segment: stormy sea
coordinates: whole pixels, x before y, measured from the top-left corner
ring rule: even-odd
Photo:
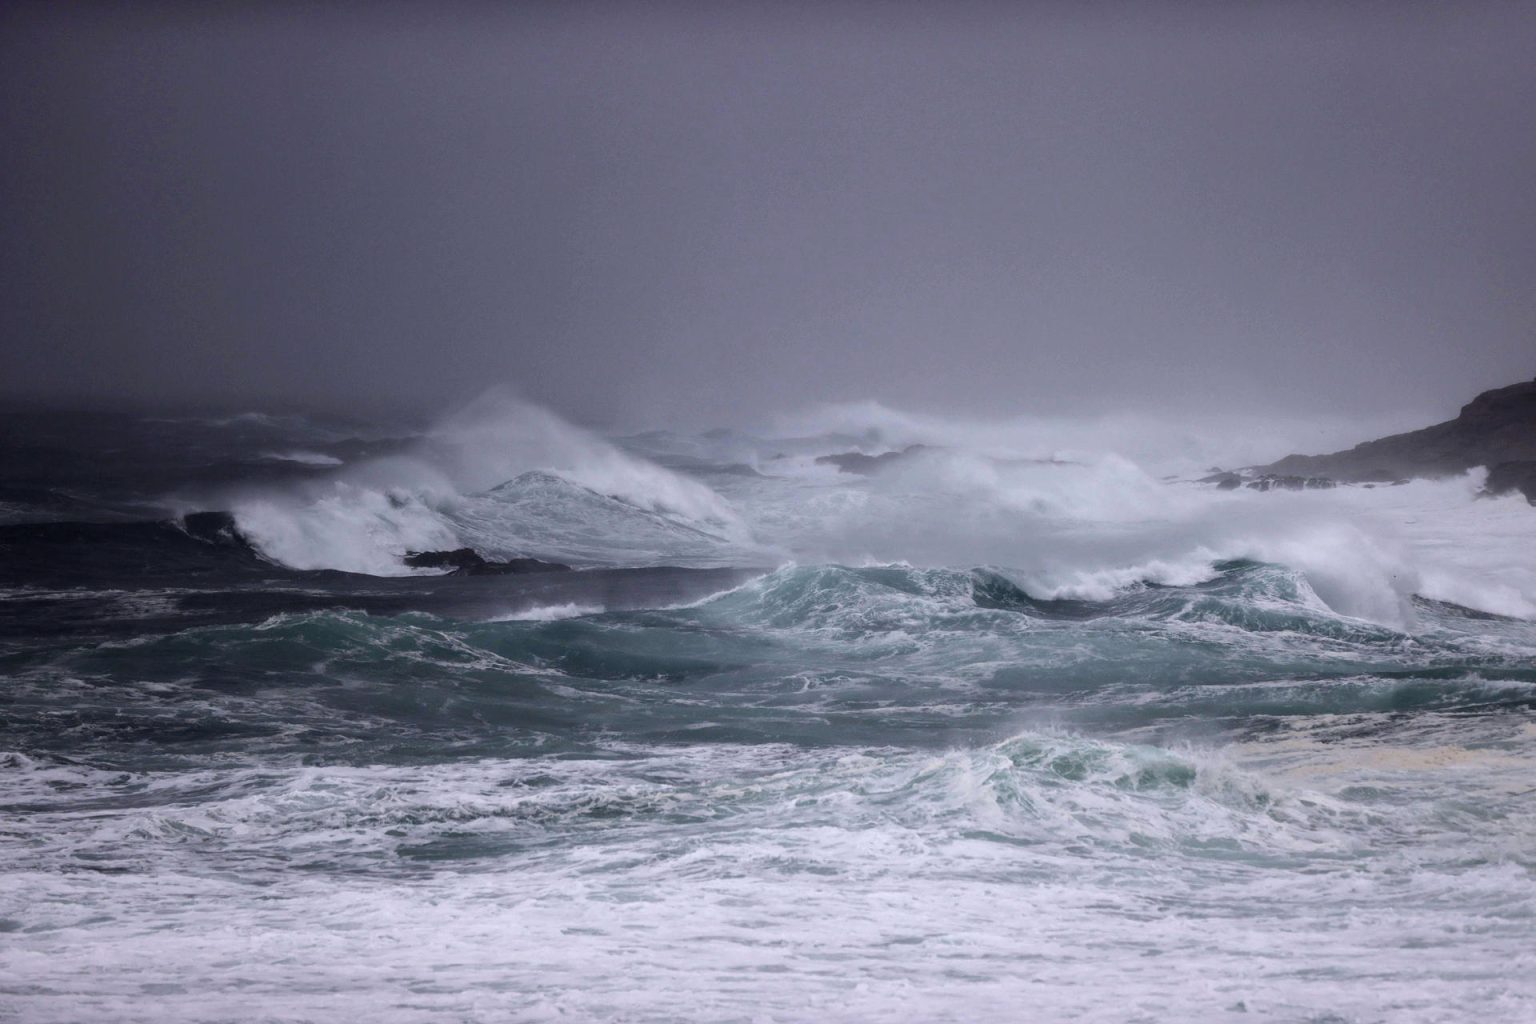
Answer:
[[[0,480],[0,1018],[18,1021],[1057,1021],[1510,1022],[1536,1020],[1536,514],[1521,494],[1485,495],[1485,472],[1331,487],[1221,473],[1295,450],[1276,437],[1209,423],[1191,430],[1131,420],[972,422],[851,404],[752,428],[601,434],[494,393],[431,423],[388,424],[264,410],[212,415],[15,411],[4,416]]]

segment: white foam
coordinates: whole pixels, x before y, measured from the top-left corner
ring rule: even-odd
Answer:
[[[347,467],[328,479],[236,496],[231,505],[243,532],[269,557],[295,568],[332,568],[382,575],[408,574],[400,559],[407,551],[455,548],[465,544],[454,513],[467,512],[469,523],[494,519],[482,494],[533,469],[554,473],[588,490],[678,526],[728,537],[745,538],[745,529],[729,503],[705,485],[629,454],[545,410],[494,391],[436,425],[412,451]],[[493,556],[556,556],[562,552],[522,549],[493,537],[475,537]],[[610,553],[597,546],[595,560],[623,561],[627,550],[621,535]],[[559,516],[559,509],[545,509],[546,515]]]
[[[26,796],[54,804],[35,845],[10,847],[0,915],[16,923],[0,948],[9,1008],[26,1021],[172,1021],[366,1018],[390,1024],[435,1019],[1011,1021],[1020,1017],[1118,1023],[1128,1018],[1217,1021],[1390,1018],[1413,1024],[1459,1019],[1527,1020],[1536,1006],[1528,939],[1533,900],[1524,856],[1536,822],[1513,793],[1532,768],[1528,745],[1483,758],[1436,746],[1396,753],[1368,739],[1328,744],[1317,773],[1295,770],[1313,746],[1281,740],[1223,751],[1169,751],[1037,731],[975,750],[805,749],[776,745],[614,746],[612,759],[530,758],[396,766],[272,766],[124,776],[0,760],[0,769],[38,773]],[[1415,799],[1359,801],[1350,787],[1400,788]],[[1469,798],[1499,813],[1496,835],[1463,812]],[[105,810],[90,799],[101,791],[139,795]],[[56,870],[59,862],[111,871]]]
[[[305,465],[326,467],[331,466],[339,466],[343,464],[343,459],[322,453],[299,450],[283,452],[265,452],[261,457],[268,460],[293,462]]]
[[[488,621],[500,622],[517,621],[549,622],[600,614],[605,611],[603,606],[569,602],[549,605],[537,605],[492,616]]]
[[[458,548],[458,539],[448,522],[419,495],[399,488],[383,491],[338,479],[301,495],[278,494],[237,501],[233,509],[241,530],[254,545],[270,558],[296,569],[332,569],[386,576],[412,573],[401,560],[407,552]]]
[[[705,485],[625,452],[598,436],[566,422],[548,410],[517,399],[503,391],[491,391],[438,424],[429,434],[430,441],[447,455],[450,474],[461,493],[474,493],[491,488],[530,470],[549,470],[601,494],[613,495],[636,507],[700,522],[731,526],[739,521],[730,505]]]
[[[1297,447],[1287,433],[1253,420],[1170,426],[1135,417],[1093,421],[1017,419],[993,423],[904,414],[873,405],[824,410],[793,425],[833,432],[778,440],[728,432],[693,440],[660,434],[639,439],[653,448],[758,455],[769,476],[714,474],[710,486],[634,455],[543,410],[498,392],[483,397],[437,425],[412,453],[358,465],[295,491],[245,496],[234,505],[242,526],[264,552],[289,565],[401,574],[404,551],[471,545],[494,557],[538,556],[582,564],[769,564],[780,561],[1005,567],[1037,596],[1103,599],[1140,580],[1186,586],[1209,576],[1214,561],[1243,558],[1280,563],[1302,571],[1315,596],[1335,613],[1412,629],[1414,593],[1504,615],[1536,617],[1536,515],[1521,498],[1478,499],[1481,474],[1401,486],[1262,493],[1167,481],[1163,475],[1232,453]],[[846,447],[855,436],[871,452],[918,443],[937,446],[897,460],[869,478],[813,462],[816,451]],[[570,488],[523,486],[531,470],[568,483]]]
[[[921,565],[993,565],[1009,568],[1035,596],[1103,599],[1140,580],[1186,586],[1208,576],[1215,561],[1247,558],[1301,569],[1318,598],[1336,613],[1411,629],[1413,593],[1500,614],[1529,617],[1536,613],[1536,512],[1520,497],[1478,498],[1482,474],[1389,487],[1260,492],[1164,481],[1135,461],[1113,452],[1075,451],[1070,460],[1027,460],[994,439],[991,453],[952,448],[914,453],[868,478],[844,473],[832,478],[803,474],[791,480],[746,479],[728,491],[762,542],[780,546],[801,562],[910,562]]]

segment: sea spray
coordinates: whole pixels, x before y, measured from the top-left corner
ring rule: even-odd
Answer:
[[[1042,1018],[1238,1020],[1523,1020],[1535,1014],[1530,788],[1536,716],[1532,509],[1521,500],[1478,497],[1479,475],[1385,487],[1262,492],[1164,476],[1158,459],[1088,436],[1071,445],[968,425],[925,434],[651,435],[622,453],[539,412],[501,409],[341,467],[298,466],[278,485],[261,453],[321,450],[297,425],[171,425],[170,468],[216,452],[221,463],[263,467],[232,503],[261,558],[228,534],[158,522],[35,523],[0,527],[0,660],[7,708],[0,731],[0,865],[17,884],[0,893],[3,1005],[31,1021],[199,1021],[262,1018],[507,1019],[1014,1020],[1023,1005]],[[489,555],[580,553],[576,572],[404,575],[403,551],[463,544]]]
[[[747,540],[741,522],[729,504],[706,485],[636,457],[538,407],[499,391],[489,393],[435,425],[410,451],[346,467],[325,478],[298,482],[282,489],[237,493],[232,504],[241,529],[267,555],[296,568],[333,568],[379,575],[408,574],[402,559],[408,551],[456,548],[472,540],[497,557],[574,557],[572,551],[517,535],[517,504],[504,489],[534,472],[572,484],[564,509],[545,503],[527,525],[534,530],[568,519],[573,529],[600,536],[597,544],[575,550],[575,560],[590,562],[697,561],[664,539],[643,559],[631,547],[605,548],[600,542],[601,533],[614,534],[613,524],[591,522],[590,510],[578,507],[588,496],[638,523],[656,523],[719,540],[721,547]],[[484,522],[502,518],[500,536],[485,536]],[[712,564],[728,564],[730,556],[721,554]]]

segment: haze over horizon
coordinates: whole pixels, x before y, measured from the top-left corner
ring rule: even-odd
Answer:
[[[1234,9],[1190,3],[1158,6],[781,7],[752,13],[694,6],[339,8],[7,8],[0,37],[0,377],[5,395],[79,401],[277,401],[343,408],[381,404],[440,410],[498,382],[583,422],[726,423],[820,402],[874,399],[897,407],[988,415],[1227,410],[1444,418],[1478,392],[1536,374],[1536,201],[1528,184],[1536,158],[1536,6],[1272,4]]]
[[[0,1017],[42,1024],[638,1022],[1359,1024],[1536,1021],[1536,2],[1130,0],[448,3],[139,2],[0,6],[0,878]]]

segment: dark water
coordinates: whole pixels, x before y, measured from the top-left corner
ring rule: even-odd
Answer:
[[[1300,567],[1252,558],[1215,558],[1191,581],[1129,580],[1100,595],[1034,591],[1006,567],[732,560],[772,551],[771,528],[867,498],[859,481],[743,471],[673,443],[672,464],[743,512],[752,536],[539,476],[498,497],[395,494],[347,528],[389,547],[425,508],[478,548],[499,527],[506,557],[672,548],[680,561],[506,576],[381,576],[284,565],[267,549],[188,535],[174,517],[192,507],[233,507],[271,493],[310,516],[316,482],[427,443],[404,432],[277,418],[163,421],[13,417],[3,453],[7,523],[0,525],[0,824],[0,1017],[24,1021],[671,1020],[1519,1021],[1536,1018],[1536,624],[1420,597],[1388,624],[1332,609]],[[253,514],[250,530],[322,550],[338,513],[325,506],[301,529]],[[372,506],[340,489],[344,515]],[[535,532],[563,551],[523,547]]]

